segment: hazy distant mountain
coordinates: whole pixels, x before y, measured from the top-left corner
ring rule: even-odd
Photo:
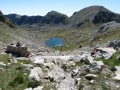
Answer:
[[[95,24],[106,23],[111,21],[115,21],[120,22],[120,15],[117,14],[112,12],[104,7],[102,6],[92,6],[85,8],[79,11],[74,13],[70,18],[71,21],[74,25],[79,26],[85,23],[90,23]]]
[[[8,25],[13,28],[14,26],[14,25],[10,20],[5,17],[1,11],[0,12],[0,22],[2,22]]]

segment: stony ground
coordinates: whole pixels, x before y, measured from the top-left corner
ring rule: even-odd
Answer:
[[[30,57],[14,57],[10,54],[7,54],[3,51],[5,51],[6,45],[1,44],[0,63],[0,76],[1,74],[0,81],[0,86],[1,90],[120,90],[120,81],[119,83],[120,77],[120,68],[120,64],[119,57],[120,53],[119,49],[114,49],[110,47],[98,47],[94,49],[92,48],[87,51],[86,48],[84,49],[72,51],[64,52],[57,51],[49,49],[40,50],[42,49],[37,50],[34,48],[29,48],[30,52],[31,52],[29,56]]]

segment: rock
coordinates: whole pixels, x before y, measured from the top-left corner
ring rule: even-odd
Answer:
[[[26,90],[33,90],[30,86],[30,88],[23,89]]]
[[[97,75],[92,74],[88,74],[84,77],[86,77],[86,79],[91,80],[97,77]]]
[[[89,54],[88,53],[84,59],[84,62],[87,64],[92,64],[94,60],[94,58]]]
[[[30,81],[40,81],[40,78],[44,76],[44,74],[41,68],[39,67],[34,67],[36,68],[31,69],[30,75],[28,77]]]
[[[76,62],[84,61],[86,64],[91,64],[94,60],[94,58],[90,55],[92,54],[86,53],[85,53],[81,55],[77,55],[73,57],[73,61]]]
[[[119,28],[120,26],[120,24],[115,21],[111,21],[111,22],[106,23],[102,25],[98,31],[98,33],[104,33],[108,31],[110,29],[114,30],[115,28]]]
[[[118,40],[119,41],[114,41],[109,43],[108,46],[109,47],[113,47],[115,49],[119,49],[120,47],[120,41]]]
[[[72,72],[72,76],[76,76],[79,72],[79,69],[74,69]]]
[[[73,58],[73,60],[75,63],[79,62],[84,58],[79,55],[75,55]]]
[[[25,70],[30,71],[33,67],[33,65],[31,64],[22,64],[25,69]]]
[[[22,45],[19,43],[15,44],[11,43],[13,44],[7,45],[7,47],[6,52],[10,53],[14,53],[15,56],[15,54],[23,57],[28,57],[30,53],[27,49],[28,48],[24,45]]]
[[[116,70],[115,72],[116,76],[112,78],[112,79],[120,81],[120,66],[115,66]]]
[[[110,59],[115,52],[116,54],[116,50],[112,48],[95,48],[91,53],[91,55],[97,58],[101,57],[102,58],[106,59]]]
[[[7,67],[7,64],[3,63],[5,62],[0,62],[0,66]]]
[[[75,85],[75,79],[71,78],[71,75],[69,74],[67,74],[65,79],[61,81],[59,85],[57,90],[78,90],[76,86]]]
[[[104,63],[101,61],[95,61],[91,64],[93,65],[100,66],[104,66]]]
[[[52,77],[55,81],[59,82],[61,81],[65,78],[65,74],[63,70],[64,69],[59,68],[61,67],[55,66],[56,67],[52,70],[48,72],[48,75],[51,79]]]
[[[33,62],[34,64],[43,65],[44,63],[44,59],[37,57],[35,57]]]
[[[111,78],[118,81],[120,81],[120,74],[116,74],[116,76],[114,77]]]
[[[91,84],[95,83],[95,80],[91,80],[89,81]]]
[[[94,61],[90,66],[89,70],[91,71],[89,72],[100,72],[101,71],[103,66],[104,66],[104,63],[101,61]]]
[[[55,68],[55,64],[53,63],[44,63],[44,66],[51,70],[53,70]]]
[[[42,86],[37,86],[37,87],[32,90],[43,90],[44,87]]]

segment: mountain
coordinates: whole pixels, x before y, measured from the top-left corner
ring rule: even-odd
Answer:
[[[73,25],[78,26],[79,26],[85,23],[93,24],[97,24],[106,23],[111,21],[115,21],[120,22],[120,15],[117,14],[112,12],[112,11],[109,10],[102,6],[91,6],[86,8],[85,8],[79,11],[74,13],[70,18],[70,19],[73,24]]]
[[[26,25],[24,24],[32,25],[36,24],[41,25],[48,24],[53,25],[57,25],[62,24],[63,25],[68,23],[68,17],[66,15],[59,13],[55,11],[50,11],[52,12],[46,13],[48,14],[43,17],[44,16],[25,16],[27,15],[22,16],[15,14],[10,14],[5,16],[10,19],[14,22],[19,25]]]
[[[49,12],[44,16],[25,16],[27,15],[22,16],[15,14],[10,14],[5,16],[15,23],[19,25],[36,25],[40,26],[49,25],[66,25],[68,24],[73,26],[80,27],[81,25],[90,24],[88,25],[95,24],[93,25],[105,23],[113,21],[120,22],[120,15],[113,12],[109,10],[102,6],[92,6],[85,8],[79,11],[74,13],[71,17],[68,17],[67,15],[59,13],[60,12],[53,11]]]
[[[0,22],[4,23],[13,28],[15,27],[14,24],[15,23],[12,23],[9,19],[5,17],[1,11],[0,12]]]

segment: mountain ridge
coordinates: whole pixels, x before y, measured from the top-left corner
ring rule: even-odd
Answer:
[[[63,25],[71,25],[71,27],[80,27],[82,25],[87,24],[91,25],[94,24],[94,25],[98,24],[105,23],[113,21],[120,22],[120,15],[111,11],[106,8],[102,6],[99,6],[95,5],[97,6],[92,6],[84,8],[79,11],[74,13],[71,17],[68,17],[67,15],[60,13],[56,11],[53,11],[49,12],[44,16],[25,16],[27,15],[22,16],[15,14],[6,15],[6,17],[10,19],[12,21],[19,25],[26,25],[24,24],[33,25],[38,25],[38,27],[46,25],[51,25],[55,26],[58,25],[56,26]]]

